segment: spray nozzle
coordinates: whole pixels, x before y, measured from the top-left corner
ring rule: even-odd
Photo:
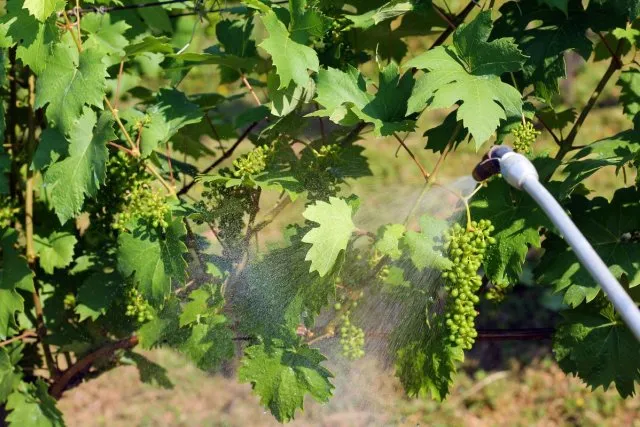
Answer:
[[[514,152],[511,148],[505,145],[498,145],[491,148],[483,157],[481,161],[474,169],[472,173],[473,178],[477,181],[480,182],[485,180],[496,174],[500,173],[500,160],[505,154]]]

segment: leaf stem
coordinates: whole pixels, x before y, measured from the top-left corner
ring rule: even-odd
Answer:
[[[168,183],[164,179],[156,169],[150,163],[146,162],[145,161],[145,166],[150,173],[156,177],[161,184],[165,187],[170,194],[172,196],[178,197],[177,196],[177,194],[174,188]]]

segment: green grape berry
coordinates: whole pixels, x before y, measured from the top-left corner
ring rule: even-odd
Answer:
[[[487,245],[495,243],[495,239],[490,235],[494,228],[489,220],[472,221],[466,228],[456,223],[443,235],[444,247],[453,265],[442,273],[446,283],[445,287],[448,297],[445,309],[446,313],[445,324],[449,331],[449,340],[453,344],[460,346],[464,349],[470,349],[475,341],[476,334],[474,320],[477,315],[475,305],[480,300],[476,294],[482,284],[478,271],[482,264]]]
[[[513,145],[515,151],[526,154],[530,154],[532,150],[532,146],[535,141],[537,137],[541,132],[536,130],[531,122],[524,122],[512,130],[512,133],[514,137],[514,141]]]
[[[0,201],[0,229],[9,227],[13,224],[20,212],[20,208],[14,205],[11,199],[7,197],[3,197]]]

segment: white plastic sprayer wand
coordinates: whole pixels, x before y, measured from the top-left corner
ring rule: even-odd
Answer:
[[[479,181],[499,172],[510,185],[529,194],[543,210],[560,232],[566,241],[572,248],[578,259],[604,291],[606,295],[636,337],[640,342],[640,310],[621,285],[611,273],[606,265],[556,200],[540,182],[538,174],[533,164],[523,155],[514,152],[507,146],[498,146],[491,149],[485,159],[474,170],[474,178]]]

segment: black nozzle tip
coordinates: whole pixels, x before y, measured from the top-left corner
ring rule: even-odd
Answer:
[[[474,179],[479,182],[484,181],[494,175],[500,173],[500,159],[506,154],[513,151],[510,147],[503,145],[498,145],[493,147],[484,155],[482,160],[474,169],[472,173]]]

